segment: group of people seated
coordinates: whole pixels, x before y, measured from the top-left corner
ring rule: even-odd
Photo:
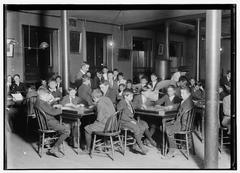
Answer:
[[[101,71],[97,71],[93,79],[89,70],[89,64],[84,62],[75,78],[75,82],[69,88],[66,95],[64,97],[60,76],[50,79],[47,83],[44,79],[41,85],[36,92],[32,86],[26,92],[24,85],[19,81],[20,76],[16,74],[13,78],[15,82],[7,84],[11,93],[19,92],[24,95],[38,96],[36,106],[41,109],[46,113],[48,126],[54,130],[59,131],[60,137],[49,152],[49,154],[59,157],[63,156],[59,150],[61,143],[72,134],[73,140],[73,147],[77,147],[77,135],[78,127],[73,122],[71,131],[69,125],[60,124],[55,117],[62,113],[62,108],[68,106],[68,107],[77,108],[81,105],[88,108],[96,108],[97,116],[93,124],[89,124],[85,126],[86,152],[90,152],[92,140],[92,133],[95,131],[103,131],[107,120],[112,115],[117,111],[122,112],[122,117],[120,121],[121,127],[130,129],[133,133],[137,144],[134,148],[145,155],[149,151],[145,146],[157,147],[157,143],[152,137],[155,131],[156,125],[152,122],[148,122],[140,119],[136,119],[135,114],[135,109],[146,109],[152,106],[166,110],[174,110],[178,111],[176,118],[171,123],[167,124],[166,131],[169,140],[169,150],[166,158],[170,158],[174,156],[175,143],[173,137],[174,132],[184,130],[186,126],[187,115],[185,115],[186,111],[193,109],[193,99],[204,99],[205,95],[203,85],[193,79],[189,80],[185,75],[181,75],[172,79],[160,81],[155,73],[152,73],[150,77],[151,81],[149,82],[147,76],[141,75],[139,83],[133,84],[131,80],[124,79],[124,74],[115,69],[111,71],[105,66]],[[146,137],[143,143],[142,139],[143,135]]]

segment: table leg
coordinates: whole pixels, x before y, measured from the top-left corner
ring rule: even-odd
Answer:
[[[60,114],[60,123],[62,126],[62,116]]]
[[[204,136],[205,134],[204,135],[205,131],[205,127],[204,123],[205,119],[205,112],[203,109],[202,114],[202,142],[204,142]]]
[[[78,127],[77,134],[77,152],[79,155],[80,151],[80,120],[78,117],[77,122],[77,129]]]
[[[165,156],[165,127],[166,129],[165,124],[165,120],[162,120],[162,155]]]

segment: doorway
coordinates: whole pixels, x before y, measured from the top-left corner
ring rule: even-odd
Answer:
[[[50,78],[53,74],[53,59],[54,55],[53,46],[53,37],[57,34],[53,34],[58,31],[57,30],[46,28],[27,25],[23,25],[23,45],[24,49],[25,69],[25,82],[34,84],[40,82],[41,78],[46,80]],[[46,42],[48,46],[44,47],[46,48],[41,48],[40,44],[43,42]]]
[[[151,61],[152,59],[152,40],[150,39],[145,38],[133,37],[133,50],[132,54],[133,60],[133,76],[134,82],[137,82],[139,73],[143,73],[148,76],[152,73]]]
[[[87,62],[89,63],[90,67],[89,71],[93,74],[95,74],[96,71],[101,70],[103,65],[107,65],[107,41],[108,35],[106,34],[90,32],[88,32],[86,33],[87,41]]]

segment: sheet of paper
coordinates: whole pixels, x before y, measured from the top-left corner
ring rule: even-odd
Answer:
[[[23,100],[23,97],[21,93],[16,93],[18,94],[11,94],[16,101],[20,101]]]

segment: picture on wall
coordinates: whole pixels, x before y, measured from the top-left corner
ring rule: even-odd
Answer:
[[[158,55],[163,55],[164,49],[164,44],[163,43],[159,43],[158,46]]]
[[[14,44],[11,44],[12,40],[13,39],[7,39],[7,57],[12,57],[13,59],[14,51]]]

